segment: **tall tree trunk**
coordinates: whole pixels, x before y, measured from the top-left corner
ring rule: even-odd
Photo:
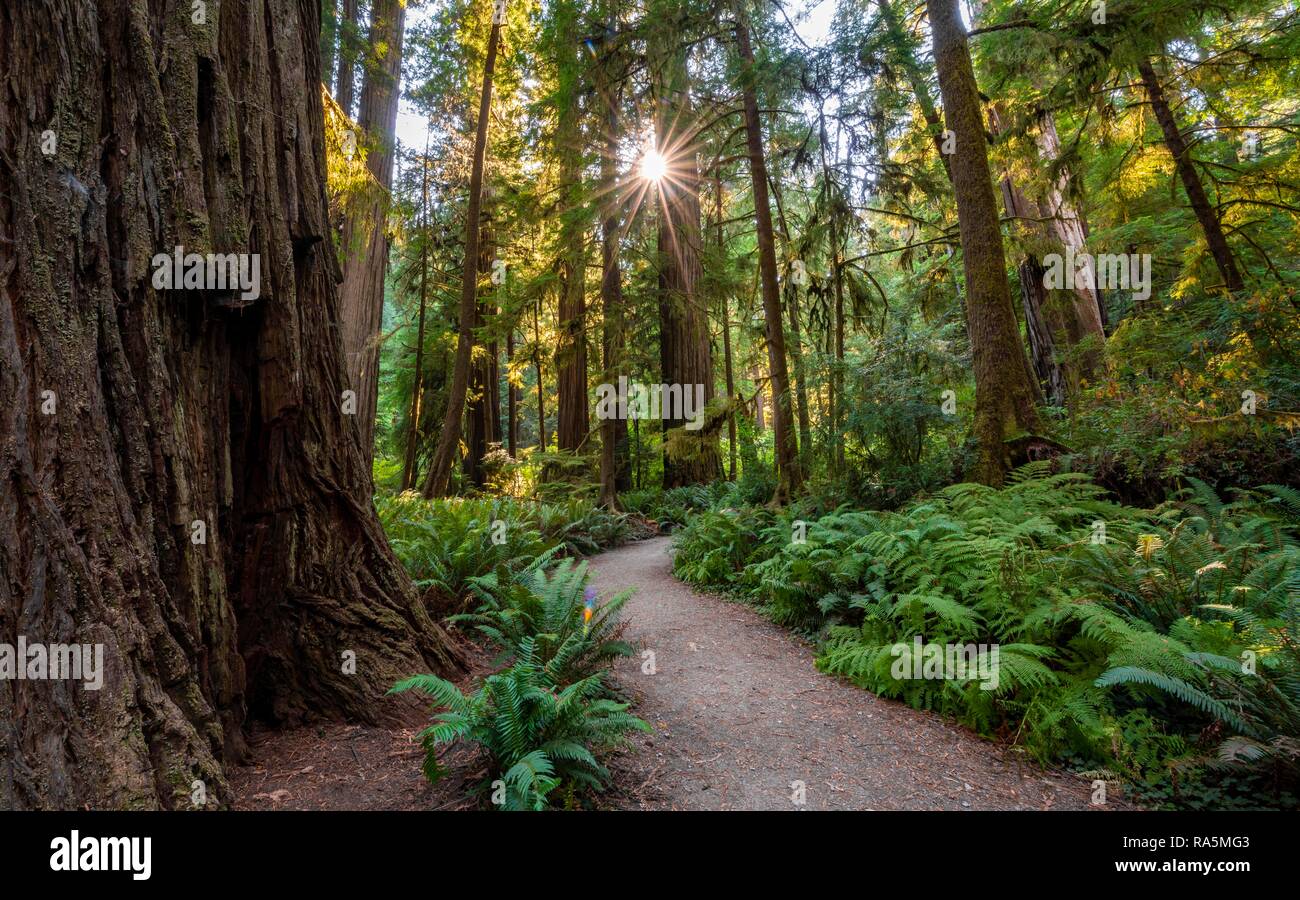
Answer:
[[[623,301],[618,253],[619,245],[619,214],[617,164],[619,149],[620,120],[618,99],[611,89],[606,69],[609,64],[612,48],[606,47],[604,56],[596,67],[597,92],[605,106],[605,145],[601,158],[601,193],[606,209],[602,222],[602,278],[601,282],[603,371],[605,383],[615,385],[622,372],[625,343]],[[605,416],[600,423],[601,448],[599,504],[613,510],[619,509],[619,448],[626,452],[628,438],[625,411],[616,409],[615,414]],[[607,8],[607,31],[612,33],[617,19],[617,0]]]
[[[836,474],[842,472],[845,464],[844,443],[844,409],[846,405],[844,397],[845,325],[843,282],[843,250],[837,227],[831,228],[832,255],[832,273],[834,293],[834,346],[835,368],[831,381],[832,393],[832,428],[831,441],[833,448],[833,463]]]
[[[538,432],[539,436],[538,450],[544,452],[548,444],[546,430],[546,420],[544,398],[544,375],[542,362],[540,332],[540,309],[542,301],[540,297],[533,308],[534,340],[534,363],[536,371],[537,383]]]
[[[1092,378],[1101,365],[1101,351],[1104,338],[1096,295],[1086,285],[1069,292],[1067,297],[1053,296],[1045,286],[1043,265],[1035,254],[1027,253],[1017,267],[1034,371],[1052,405],[1062,405],[1079,390],[1083,380]],[[1059,244],[1079,253],[1087,253],[1087,248],[1075,217],[1073,226],[1061,221],[1059,228],[1053,226],[1053,215],[1028,199],[1014,181],[1009,171],[1004,168],[1000,181],[1004,207],[1013,227],[1032,236],[1040,244]],[[1006,132],[1004,106],[995,102],[989,106],[988,119],[991,133],[996,136]],[[1073,216],[1073,210],[1054,187],[1048,190],[1057,199],[1057,212]],[[1043,120],[1055,136],[1054,123],[1049,115]],[[1057,350],[1070,353],[1064,361]]]
[[[1187,193],[1191,207],[1204,233],[1208,249],[1230,293],[1238,293],[1244,289],[1243,281],[1223,230],[1197,173],[1187,145],[1175,120],[1150,60],[1144,59],[1138,63],[1138,69],[1166,145],[1174,160],[1175,167]]]
[[[811,422],[800,324],[798,287],[791,277],[783,284],[790,329],[789,351],[793,365],[793,381],[796,416],[799,428],[797,448],[801,462],[806,470],[810,462],[812,449]],[[793,255],[793,239],[785,218],[782,194],[777,180],[769,173],[768,181],[777,211],[777,223],[787,251]]]
[[[419,438],[424,371],[423,366],[427,301],[428,245],[431,238],[428,209],[428,184],[429,178],[428,155],[429,145],[426,137],[426,150],[422,162],[421,210],[424,229],[421,246],[420,300],[411,405],[408,417],[408,434],[403,476],[403,490],[413,490],[417,479],[417,450]]]
[[[336,263],[329,248],[319,56],[319,5],[286,0],[209,6],[206,24],[192,24],[189,5],[52,0],[0,9],[0,242],[0,616],[0,633],[32,642],[103,645],[102,688],[69,679],[0,680],[0,809],[189,807],[193,781],[202,780],[212,807],[232,801],[224,767],[245,757],[244,724],[250,715],[287,723],[327,714],[375,720],[392,680],[415,672],[454,669],[457,657],[389,548],[370,501],[368,472],[356,428],[344,411]],[[238,253],[260,273],[260,294],[155,289],[155,254],[171,255],[178,246],[186,253]],[[40,137],[47,127],[58,137],[55,157],[43,157]]]
[[[735,482],[737,474],[737,431],[735,407],[736,393],[731,335],[729,298],[726,290],[721,290],[719,298],[724,354],[725,377],[728,407],[728,479]],[[723,264],[725,257],[722,184],[720,175],[715,171],[714,187],[715,201],[715,221],[717,248],[719,265]]]
[[[1049,224],[1058,241],[1077,255],[1087,252],[1088,225],[1081,209],[1069,199],[1073,175],[1067,171],[1061,171],[1055,182],[1049,185],[1044,201],[1040,206],[1044,214],[1049,217]],[[1081,336],[1092,336],[1099,345],[1104,344],[1107,319],[1104,298],[1101,289],[1076,280],[1073,301]],[[1043,158],[1051,165],[1060,159],[1061,149],[1053,113],[1047,112],[1042,115],[1037,132],[1037,143]]]
[[[974,477],[987,485],[1001,485],[1009,464],[1004,441],[1020,432],[1037,430],[1039,422],[1034,386],[1030,381],[1006,278],[1002,240],[979,98],[957,0],[927,0],[934,52],[946,121],[956,140],[951,162],[967,287],[967,311],[976,385],[975,434],[979,449]]]
[[[482,488],[485,484],[485,472],[483,464],[489,444],[499,438],[499,367],[494,343],[490,343],[472,355],[470,383],[467,393],[467,406],[465,418],[465,455],[462,461],[462,469],[469,484]],[[484,186],[484,206],[480,220],[480,241],[478,251],[478,270],[480,278],[490,274],[496,251],[490,187]],[[495,305],[490,302],[489,295],[478,298],[473,331],[479,334],[495,314]]]
[[[585,148],[579,100],[584,87],[578,56],[579,41],[578,11],[574,0],[560,0],[556,6],[560,84],[559,116],[555,138],[555,150],[559,158],[560,238],[561,243],[558,312],[559,339],[556,348],[558,418],[557,423],[557,450],[576,451],[585,441],[589,428],[589,405],[587,376],[586,291],[586,242],[589,220],[586,214],[583,179]]]
[[[426,497],[444,497],[449,490],[452,466],[459,441],[470,372],[477,307],[479,220],[482,201],[483,179],[494,72],[499,43],[501,25],[494,20],[489,35],[476,128],[466,218],[466,232],[457,345],[448,397],[447,408],[438,444],[422,491]]]
[[[636,489],[641,489],[643,485],[640,448],[641,444],[639,424],[640,418],[632,420],[634,447],[633,454],[634,480]]]
[[[1035,383],[1042,385],[1046,400],[1055,406],[1062,406],[1078,382],[1077,378],[1067,376],[1066,367],[1059,352],[1072,344],[1077,332],[1068,332],[1063,314],[1045,286],[1043,265],[1035,254],[1026,252],[1017,266],[1017,273]],[[1048,238],[1046,225],[1040,221],[1039,211],[1015,184],[1008,170],[1003,168],[999,181],[1004,209],[1013,229],[1043,239]],[[1001,105],[994,103],[987,110],[990,131],[995,137],[1003,132]]]
[[[513,323],[507,335],[506,344],[507,376],[507,446],[510,457],[515,460],[518,456],[518,436],[520,393],[520,389],[510,377],[515,347],[515,334]]]
[[[358,10],[359,0],[342,0],[342,14],[338,26],[339,30],[337,68],[334,94],[336,102],[349,118],[353,115],[355,72],[358,50],[357,32],[358,28]]]
[[[679,386],[684,395],[702,385],[705,404],[713,399],[714,387],[706,302],[699,291],[701,231],[698,154],[686,51],[680,46],[679,28],[666,29],[654,40],[650,52],[655,80],[655,133],[658,150],[665,158],[669,174],[658,182],[660,217],[658,227],[660,355],[662,383]],[[686,430],[687,419],[680,410],[663,410],[663,427],[666,441],[672,431],[678,436],[673,448],[665,447],[663,463],[663,487],[668,488],[713,481],[722,471],[715,429]],[[673,450],[685,446],[686,452]]]
[[[773,503],[787,503],[802,486],[802,475],[795,442],[790,386],[778,283],[775,244],[767,186],[767,173],[755,86],[754,60],[744,9],[737,3],[735,28],[738,52],[743,65],[741,74],[746,138],[755,208],[760,275],[774,411],[774,443],[778,478]]]
[[[1052,402],[1058,405],[1064,401],[1066,379],[1057,359],[1052,333],[1043,317],[1049,305],[1048,295],[1041,279],[1042,269],[1037,259],[1030,254],[1017,266],[1034,370],[1044,385]],[[949,155],[943,152],[943,128],[923,73],[917,63],[912,43],[903,30],[889,0],[877,0],[904,71],[918,99],[918,104],[951,183],[952,173]],[[1072,334],[1091,334],[1093,321],[1099,321],[1099,296],[1081,286],[1082,297],[1075,300],[1075,314],[1081,325]],[[1004,203],[1010,216],[1022,215],[1025,205],[1008,172],[1004,172],[1001,181]],[[1077,235],[1075,226],[1063,224],[1056,229],[1059,240],[1078,251],[1085,251],[1084,235]],[[1053,194],[1062,220],[1082,221],[1058,191]],[[1090,374],[1100,363],[1099,353],[1093,352],[1083,360],[1086,374]],[[989,113],[991,130],[996,134],[1001,130],[1000,115],[995,105]],[[1045,120],[1055,138],[1054,124],[1049,113]],[[1059,141],[1051,158],[1059,156]],[[1098,338],[1104,341],[1104,335],[1097,327]],[[1095,310],[1090,311],[1085,301],[1091,302]],[[1057,330],[1057,335],[1064,336],[1064,331]]]
[[[339,0],[321,0],[322,18],[320,36],[320,79],[323,84],[332,88],[337,58],[339,31]]]
[[[388,261],[387,213],[396,144],[395,126],[398,106],[404,29],[405,5],[401,0],[374,0],[371,11],[370,44],[373,56],[368,63],[361,97],[358,125],[365,133],[370,148],[366,160],[368,170],[382,190],[382,195],[344,223],[342,241],[344,252],[343,282],[340,288],[340,329],[348,366],[348,377],[356,396],[356,419],[361,435],[363,452],[367,461],[373,460],[385,278]]]
[[[720,313],[723,337],[726,386],[729,406],[728,417],[728,480],[735,481],[737,474],[737,429],[735,408],[736,393],[728,298],[724,292],[720,299]]]

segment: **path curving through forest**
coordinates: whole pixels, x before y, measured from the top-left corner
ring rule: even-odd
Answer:
[[[615,681],[637,704],[635,712],[652,725],[653,733],[634,736],[631,748],[613,762],[621,788],[614,804],[639,809],[799,810],[800,783],[804,808],[853,810],[930,809],[1090,809],[1091,783],[1076,776],[1042,770],[1019,751],[1001,746],[932,714],[881,698],[816,671],[812,646],[743,605],[697,591],[672,576],[669,538],[661,537],[624,546],[591,558],[592,582],[604,597],[631,587],[636,592],[625,608],[629,639],[639,646],[638,655],[615,666]]]

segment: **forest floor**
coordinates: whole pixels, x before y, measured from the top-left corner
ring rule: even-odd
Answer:
[[[669,539],[661,536],[592,557],[593,584],[607,597],[628,588],[636,589],[624,612],[638,654],[615,665],[615,684],[637,703],[633,711],[652,726],[609,762],[615,784],[600,800],[603,807],[630,809],[954,809],[1088,809],[1092,783],[1075,775],[1044,770],[1015,749],[994,743],[933,714],[880,698],[815,670],[811,645],[741,604],[694,590],[672,577]],[[415,736],[428,718],[415,713],[394,728],[333,723],[252,735],[253,761],[231,775],[238,809],[465,809],[477,806],[464,790],[485,775],[484,762],[472,748],[457,744],[442,756],[450,776],[430,786],[419,771],[423,752]],[[488,672],[487,657],[479,654],[462,688]]]

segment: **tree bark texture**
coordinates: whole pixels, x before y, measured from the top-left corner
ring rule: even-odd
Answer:
[[[200,780],[212,806],[230,802],[224,767],[244,757],[243,727],[250,714],[288,724],[320,714],[378,718],[381,695],[399,676],[454,668],[457,657],[387,545],[369,497],[369,472],[356,427],[345,411],[336,263],[329,249],[319,51],[319,5],[289,1],[208,3],[206,24],[193,23],[190,5],[55,0],[0,6],[0,188],[0,631],[5,640],[103,644],[106,673],[100,691],[66,679],[0,682],[0,807],[182,807]],[[151,258],[179,246],[187,252],[258,254],[261,295],[244,304],[219,291],[154,289]],[[57,152],[44,156],[40,137],[48,129],[57,135]]]

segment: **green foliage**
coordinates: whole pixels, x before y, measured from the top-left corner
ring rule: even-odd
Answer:
[[[548,558],[544,556],[505,583],[496,572],[474,579],[471,587],[483,603],[475,613],[453,617],[451,621],[469,623],[501,649],[506,657],[520,657],[525,642],[531,642],[534,658],[553,682],[565,685],[600,672],[618,657],[632,655],[633,647],[622,638],[625,627],[618,617],[631,594],[630,590],[597,605],[595,589],[587,587],[587,562],[561,561],[548,575],[544,567]],[[585,614],[589,600],[592,612],[588,619]]]
[[[1134,646],[1114,646],[1096,685],[1124,691],[1119,704],[1163,696],[1181,707],[1177,714],[1203,722],[1205,739],[1186,754],[1194,762],[1270,774],[1273,779],[1294,785],[1300,778],[1300,545],[1297,492],[1284,486],[1266,486],[1257,494],[1242,493],[1233,502],[1222,501],[1208,485],[1194,480],[1180,498],[1157,510],[1133,549],[1093,545],[1073,555],[1073,569],[1089,591],[1080,600],[1092,600],[1162,636],[1159,652],[1139,653]]]
[[[440,747],[461,738],[480,744],[492,761],[490,775],[481,787],[496,794],[494,801],[508,809],[545,809],[556,790],[601,789],[609,776],[596,754],[617,745],[626,731],[647,727],[607,696],[602,676],[614,658],[632,654],[618,617],[630,592],[598,604],[594,589],[588,586],[587,563],[555,557],[589,552],[624,541],[629,533],[626,518],[575,499],[561,504],[529,503],[505,499],[426,501],[410,493],[377,500],[378,510],[394,548],[420,586],[430,590],[437,605],[454,610],[475,599],[479,605],[475,613],[451,615],[450,621],[471,625],[498,647],[506,668],[489,677],[476,692],[467,696],[451,683],[431,675],[419,675],[395,685],[394,692],[420,690],[445,709],[420,736],[426,751],[424,773],[433,782],[444,776],[437,755]]]
[[[729,487],[723,482],[710,485],[689,485],[666,490],[658,489],[646,489],[624,493],[620,498],[625,510],[642,516],[655,522],[665,531],[685,525],[693,512],[709,509]]]
[[[447,500],[427,501],[410,492],[394,497],[376,499],[377,510],[393,548],[418,586],[431,593],[438,609],[458,610],[469,593],[472,579],[497,571],[519,572],[543,554],[558,547],[558,542],[545,536],[519,504],[509,500]]]
[[[624,542],[631,536],[627,517],[576,499],[560,504],[535,503],[504,498],[424,500],[410,491],[397,496],[379,497],[375,503],[391,545],[419,587],[429,592],[437,608],[459,613],[472,593],[475,580],[490,575],[505,584],[543,557],[589,554]]]
[[[423,770],[430,781],[437,781],[445,774],[436,756],[439,748],[461,738],[477,744],[490,756],[490,770],[480,789],[488,793],[503,788],[498,804],[508,810],[545,810],[552,793],[563,786],[600,790],[610,777],[595,752],[616,747],[630,730],[649,730],[647,725],[626,711],[627,705],[601,697],[603,686],[599,672],[564,685],[557,682],[539,658],[533,637],[520,640],[517,661],[510,667],[487,678],[476,693],[465,695],[452,683],[432,675],[418,675],[394,685],[392,693],[417,690],[431,697],[436,708],[445,708],[419,736],[427,754]]]
[[[1123,507],[1104,499],[1102,489],[1078,473],[1048,474],[1044,463],[1017,470],[1003,490],[962,483],[917,500],[899,512],[836,511],[809,521],[799,542],[796,512],[746,509],[699,513],[677,537],[676,572],[691,583],[734,591],[779,622],[822,637],[818,666],[880,694],[955,717],[985,733],[1006,735],[1042,759],[1073,759],[1117,767],[1152,792],[1175,771],[1211,791],[1224,779],[1272,777],[1274,801],[1283,802],[1300,776],[1300,631],[1300,551],[1296,543],[1300,492],[1276,485],[1226,503],[1206,484],[1194,481],[1182,497],[1149,511]],[[976,679],[907,677],[915,637],[929,644],[998,649],[996,686],[986,691]],[[1256,671],[1248,674],[1241,661],[1254,658]]]
[[[674,544],[677,549],[673,561],[674,573],[689,583],[703,586],[731,584],[764,544],[762,534],[775,518],[774,513],[765,508],[744,507],[739,509],[708,510],[695,514],[675,537]]]

